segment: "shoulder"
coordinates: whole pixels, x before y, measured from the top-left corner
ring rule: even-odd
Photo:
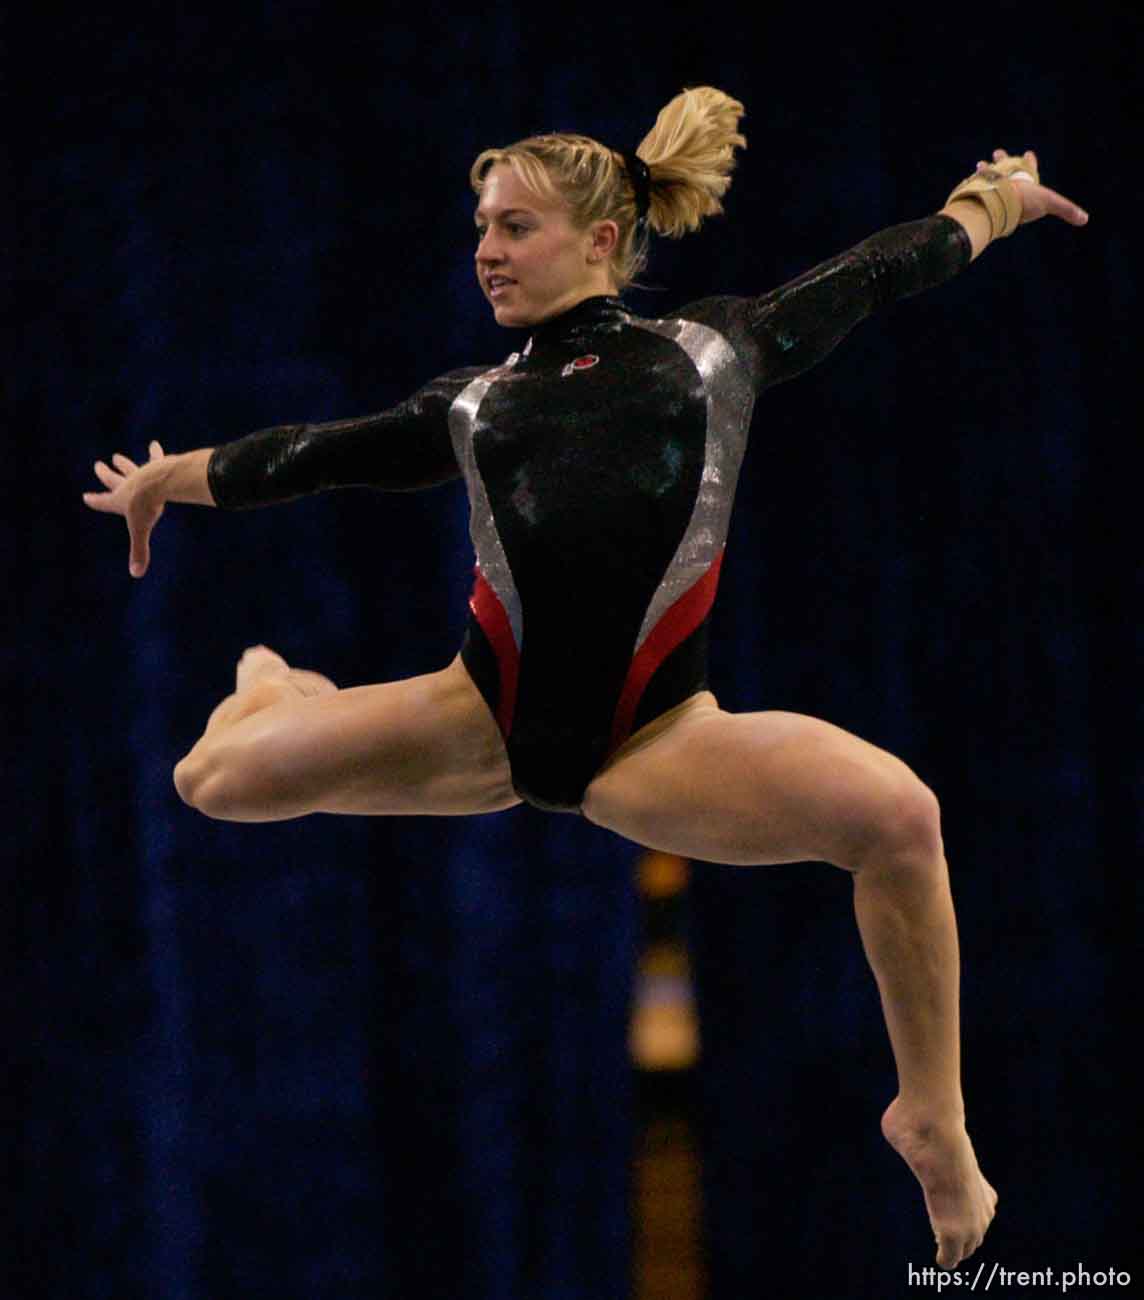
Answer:
[[[720,368],[728,361],[735,360],[753,375],[758,364],[755,345],[749,330],[751,300],[740,296],[728,295],[715,295],[686,304],[667,315],[663,320],[651,324],[671,333],[701,369],[711,365]]]
[[[701,324],[717,329],[730,327],[743,312],[747,300],[740,296],[728,295],[714,295],[685,305],[672,314],[676,318]]]
[[[495,372],[505,364],[509,364],[515,359],[515,355],[507,361],[501,363],[459,367],[444,373],[427,382],[417,392],[427,394],[433,392],[445,393],[461,391],[474,380]]]
[[[712,331],[729,339],[742,325],[747,316],[750,300],[731,295],[709,297],[692,302],[666,313],[661,317],[644,317],[629,311],[629,323],[633,326],[674,338],[680,335],[688,325],[703,327],[701,332]]]
[[[449,407],[471,383],[485,376],[495,374],[506,362],[499,365],[482,365],[459,367],[437,376],[424,384],[402,403],[402,407],[415,411],[425,411]]]
[[[715,295],[688,303],[669,314],[660,324],[713,341],[715,334],[741,355],[749,343],[749,329],[753,299],[732,295]],[[689,331],[687,327],[699,327]]]

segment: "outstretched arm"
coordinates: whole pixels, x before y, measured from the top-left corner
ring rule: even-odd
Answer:
[[[1011,233],[1020,225],[1050,214],[1079,227],[1087,222],[1087,214],[1069,199],[1039,184],[1033,152],[1014,158],[997,149],[993,164],[979,163],[977,172],[958,186],[938,214],[889,227],[758,298],[711,298],[681,311],[682,317],[710,324],[730,337],[748,368],[756,392],[799,375],[826,357],[856,325],[882,306],[943,283],[964,269],[996,237]]]
[[[1030,149],[1020,156],[1010,155],[1004,150],[998,149],[993,151],[993,162],[978,161],[974,175],[957,187],[940,213],[960,222],[971,241],[971,258],[976,258],[999,233],[1010,234],[1016,225],[999,232],[986,202],[972,195],[972,182],[1007,173],[1018,205],[1017,225],[1023,225],[1047,215],[1055,216],[1074,226],[1082,226],[1088,223],[1088,214],[1079,205],[1040,183],[1036,153]]]
[[[130,533],[130,574],[141,578],[150,564],[150,536],[168,501],[241,509],[292,500],[304,494],[350,485],[371,486],[387,490],[412,490],[445,482],[459,475],[448,427],[448,411],[455,398],[482,367],[454,371],[431,382],[401,405],[376,415],[328,423],[282,426],[259,431],[218,447],[167,456],[157,441],[150,444],[150,460],[139,466],[121,453],[95,464],[95,473],[107,491],[84,493],[83,501],[94,510],[124,516]]]

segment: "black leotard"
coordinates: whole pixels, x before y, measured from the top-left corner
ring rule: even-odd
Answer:
[[[222,507],[247,508],[337,486],[368,485],[401,491],[465,477],[478,565],[462,659],[504,734],[515,787],[528,803],[573,812],[604,761],[632,732],[705,687],[707,625],[755,397],[766,387],[800,373],[828,353],[855,324],[880,305],[944,281],[969,262],[969,240],[960,224],[942,215],[888,229],[761,298],[718,297],[700,301],[661,321],[636,318],[614,297],[593,297],[535,328],[526,347],[499,366],[450,371],[390,411],[354,420],[268,429],[216,449],[208,465],[212,494]]]

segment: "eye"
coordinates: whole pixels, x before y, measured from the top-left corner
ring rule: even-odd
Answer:
[[[513,238],[520,238],[529,233],[531,229],[527,224],[514,221],[507,221],[502,223],[503,228]],[[487,225],[476,225],[475,230],[476,238],[478,242],[483,239],[489,228]]]

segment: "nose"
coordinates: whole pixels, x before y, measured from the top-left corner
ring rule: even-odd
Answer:
[[[491,228],[486,230],[484,234],[479,241],[476,251],[475,258],[478,266],[485,266],[499,262],[503,256],[494,232]]]

